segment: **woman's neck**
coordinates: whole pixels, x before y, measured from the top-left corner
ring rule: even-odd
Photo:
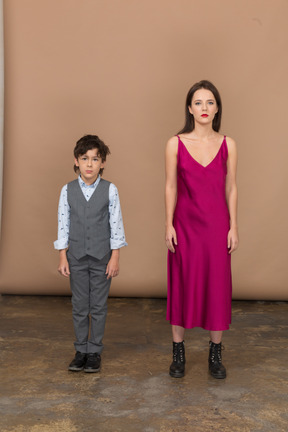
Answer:
[[[196,123],[193,131],[191,132],[200,139],[204,139],[202,140],[208,139],[214,136],[218,133],[216,132],[215,132],[210,124],[206,125],[200,125]]]

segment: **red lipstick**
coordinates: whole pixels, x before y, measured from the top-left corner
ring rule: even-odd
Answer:
[[[205,117],[205,118],[209,116],[206,114],[202,114],[201,117]]]

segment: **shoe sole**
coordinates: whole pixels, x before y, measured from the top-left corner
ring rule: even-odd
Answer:
[[[68,370],[74,372],[79,372],[83,370],[84,368],[85,367],[79,368],[73,367],[69,367]]]
[[[100,368],[96,369],[85,369],[84,367],[84,372],[87,373],[96,373],[100,371]]]

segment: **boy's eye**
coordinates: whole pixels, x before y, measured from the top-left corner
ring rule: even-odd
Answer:
[[[98,161],[98,158],[94,158],[93,161],[96,162]]]

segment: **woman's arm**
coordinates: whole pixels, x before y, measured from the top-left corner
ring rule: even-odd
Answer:
[[[165,236],[166,244],[169,250],[174,253],[175,251],[174,245],[177,245],[177,237],[176,232],[173,226],[173,217],[176,204],[177,196],[177,159],[178,141],[177,137],[173,137],[167,142],[166,151],[166,180],[165,195],[166,217],[166,232]]]
[[[231,138],[227,138],[228,155],[227,166],[226,189],[226,199],[230,217],[230,229],[228,233],[227,244],[230,253],[237,249],[239,241],[238,236],[237,213],[237,186],[236,182],[237,160],[237,150],[235,141]]]

